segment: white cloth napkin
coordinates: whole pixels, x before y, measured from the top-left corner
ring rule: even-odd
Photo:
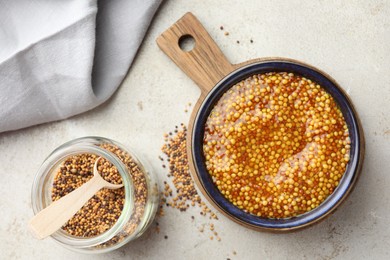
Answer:
[[[0,0],[0,132],[17,129],[37,124],[66,118],[91,109],[106,101],[116,90],[125,76],[155,12],[162,0],[19,0],[15,1],[5,0]]]

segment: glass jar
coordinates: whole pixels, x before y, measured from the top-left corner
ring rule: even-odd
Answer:
[[[114,224],[105,231],[103,233],[88,237],[71,235],[68,231],[61,229],[50,235],[54,240],[66,247],[75,251],[90,253],[102,253],[114,250],[139,237],[144,233],[155,217],[159,202],[159,194],[156,176],[148,170],[148,165],[140,161],[131,150],[112,140],[100,137],[83,137],[66,143],[54,150],[43,163],[37,173],[34,180],[32,190],[32,205],[34,214],[36,214],[53,202],[52,195],[55,179],[60,170],[67,169],[68,161],[83,155],[103,158],[116,168],[122,179],[124,194],[123,207],[119,217]],[[103,201],[103,205],[107,204]]]

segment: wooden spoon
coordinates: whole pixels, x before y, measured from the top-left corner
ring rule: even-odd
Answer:
[[[57,231],[59,229],[80,210],[86,202],[102,188],[115,189],[123,187],[123,184],[118,185],[112,184],[104,180],[100,175],[97,169],[97,165],[101,157],[100,157],[95,161],[93,173],[94,177],[80,187],[58,200],[52,203],[47,207],[42,210],[31,219],[29,223],[29,227],[35,237],[39,239],[43,239]]]

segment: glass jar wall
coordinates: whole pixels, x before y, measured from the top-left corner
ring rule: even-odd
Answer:
[[[102,189],[98,192],[59,230],[50,236],[64,246],[76,251],[91,253],[101,253],[111,251],[118,248],[142,235],[155,217],[159,201],[159,195],[156,177],[149,169],[148,165],[143,162],[130,150],[121,144],[109,139],[100,137],[84,137],[65,143],[50,154],[38,171],[34,180],[32,190],[32,204],[35,215],[56,200],[61,198],[92,178],[94,164],[99,157],[104,159],[99,161],[98,168],[99,174],[109,182],[123,183],[123,187],[117,190]]]

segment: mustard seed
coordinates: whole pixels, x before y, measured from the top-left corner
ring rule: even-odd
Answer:
[[[168,175],[173,177],[173,184],[176,190],[176,196],[172,198],[173,202],[172,206],[180,210],[185,211],[187,208],[187,202],[189,202],[200,205],[201,201],[200,197],[197,193],[194,183],[190,174],[187,156],[186,147],[186,138],[187,130],[185,126],[181,125],[182,129],[177,132],[173,137],[169,138],[163,146],[162,150],[168,157],[170,174]],[[163,194],[167,200],[173,195],[169,183],[164,182],[165,185]]]
[[[107,189],[99,190],[68,222],[61,228],[71,235],[88,238],[99,235],[107,231],[116,223],[122,212],[125,200],[125,190],[124,187],[115,190]],[[103,143],[98,146],[102,148],[116,156],[125,165],[132,180],[134,191],[134,209],[130,218],[123,228],[122,232],[115,236],[110,240],[96,247],[107,247],[119,242],[136,231],[144,216],[145,208],[148,196],[148,189],[145,174],[136,161],[127,152],[112,144],[108,143]],[[57,200],[79,187],[93,177],[93,167],[98,156],[94,154],[89,154],[85,153],[72,156],[63,161],[59,168],[57,173],[54,178],[52,191],[51,193],[53,201]],[[98,170],[103,179],[114,184],[122,184],[122,178],[118,171],[118,169],[104,158],[98,162]]]
[[[196,206],[202,210],[198,213],[203,216],[207,216],[213,220],[217,220],[218,218],[216,214],[202,201],[200,195],[197,193],[194,182],[189,171],[189,167],[187,155],[187,147],[186,143],[187,133],[187,129],[182,122],[179,127],[181,128],[175,127],[178,131],[172,136],[168,138],[164,138],[165,142],[161,149],[163,153],[167,156],[167,161],[169,164],[169,172],[168,177],[172,177],[172,182],[175,188],[176,195],[173,195],[171,186],[164,180],[164,190],[162,194],[165,200],[161,203],[181,211],[186,211],[188,208]],[[199,232],[204,232],[204,227],[203,225],[199,230]],[[191,216],[191,220],[195,220],[195,216]],[[213,228],[214,230],[214,224],[212,224]]]
[[[123,187],[117,190],[103,189],[95,194],[61,229],[72,235],[83,237],[91,237],[96,236],[104,232],[114,225],[120,215],[123,208],[125,195]],[[55,201],[66,195],[79,187],[93,177],[93,166],[98,156],[91,154],[79,154],[71,157],[64,161],[60,167],[58,172],[53,181],[52,196],[52,200]],[[101,175],[105,180],[115,184],[121,184],[121,178],[116,168],[110,163],[104,159],[99,161],[98,168]]]
[[[333,99],[321,86],[304,77],[284,72],[273,72],[252,76],[236,84],[223,95],[212,110],[206,122],[203,148],[206,167],[219,191],[235,206],[256,216],[271,218],[286,218],[302,214],[319,206],[335,189],[344,173],[349,159],[350,147],[349,132],[342,113]]]

